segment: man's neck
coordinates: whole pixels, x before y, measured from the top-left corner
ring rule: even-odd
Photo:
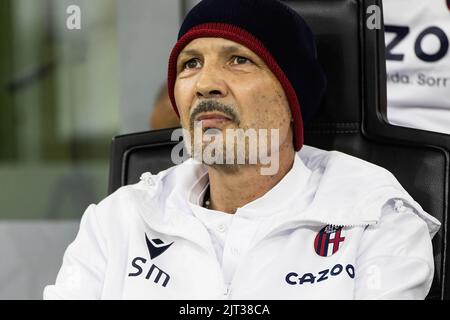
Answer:
[[[280,149],[279,160],[279,168],[275,174],[271,175],[261,175],[261,165],[242,165],[237,167],[237,170],[232,171],[210,166],[208,168],[210,187],[210,209],[216,210],[232,214],[239,208],[256,199],[261,197],[276,185],[289,171],[292,167],[294,160],[295,154],[294,150],[284,151]]]

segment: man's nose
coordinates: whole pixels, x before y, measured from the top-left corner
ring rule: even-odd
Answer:
[[[202,98],[219,98],[227,96],[227,88],[224,80],[222,76],[220,71],[217,66],[209,66],[205,65],[202,69],[196,84],[196,93],[197,97]]]

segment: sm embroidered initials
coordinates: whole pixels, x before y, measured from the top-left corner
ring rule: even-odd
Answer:
[[[166,287],[170,279],[170,275],[166,272],[161,269],[155,264],[151,264],[146,274],[145,279],[150,280],[148,279],[153,278],[153,283],[160,284],[164,287]],[[145,238],[150,257],[151,260],[156,258],[166,251],[173,243],[166,244],[160,239],[154,239],[150,240],[145,234]],[[136,270],[128,274],[129,277],[136,277],[141,275],[146,267],[147,259],[142,257],[137,257],[132,260],[131,266]]]

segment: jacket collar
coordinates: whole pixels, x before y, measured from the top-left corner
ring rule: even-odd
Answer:
[[[292,204],[299,201],[302,196],[306,193],[306,189],[311,172],[304,164],[297,153],[295,154],[292,167],[284,177],[271,189],[267,192],[263,196],[248,203],[242,207],[237,209],[235,216],[248,219],[255,219],[266,218],[279,212],[292,209]],[[208,174],[206,166],[200,165],[199,169],[202,173],[198,174],[198,178],[193,184],[187,194],[189,208],[195,213],[202,214],[206,212],[214,213],[216,211],[206,209],[201,206],[200,201],[209,182]]]
[[[415,208],[419,216],[425,220],[432,235],[439,229],[439,222],[424,211],[419,204],[412,199],[390,172],[380,167],[355,157],[336,151],[327,151],[304,145],[297,154],[293,168],[276,186],[262,197],[241,208],[239,213],[246,217],[255,217],[259,215],[273,221],[268,232],[305,223],[310,223],[322,225],[351,226],[365,226],[375,224],[380,220],[382,206],[391,198],[404,199]],[[142,216],[152,228],[164,233],[194,238],[199,242],[210,242],[208,232],[189,210],[189,201],[195,199],[195,195],[207,181],[206,168],[196,161],[190,159],[185,162],[162,172],[153,178],[153,184],[148,188],[143,181],[134,186],[146,190],[145,195],[141,198]],[[301,197],[309,197],[309,204],[304,208],[300,208],[296,205]],[[274,214],[278,209],[283,215]]]

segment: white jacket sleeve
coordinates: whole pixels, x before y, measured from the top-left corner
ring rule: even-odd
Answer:
[[[355,299],[424,299],[428,293],[432,283],[434,272],[434,265],[432,244],[427,223],[417,215],[414,209],[406,203],[396,207],[393,200],[389,200],[382,210],[382,215],[378,224],[367,227],[362,236],[361,243],[358,253],[355,275]]]
[[[64,255],[62,266],[58,274],[55,285],[47,286],[44,291],[44,299],[98,299],[101,297],[103,282],[106,266],[106,244],[101,229],[97,220],[95,205],[90,205],[86,210],[82,218],[79,231],[75,240],[68,247]]]

